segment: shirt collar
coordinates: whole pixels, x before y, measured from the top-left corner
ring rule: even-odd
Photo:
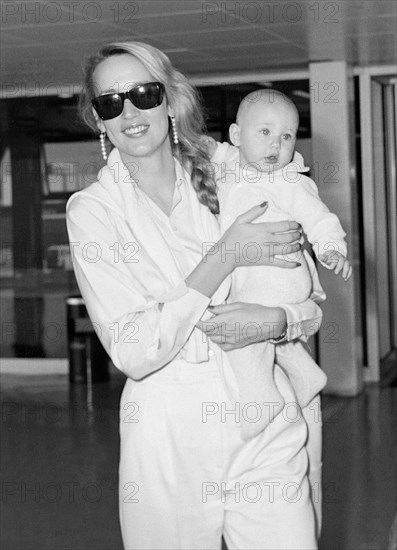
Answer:
[[[113,174],[115,179],[122,182],[130,183],[136,188],[138,187],[135,179],[131,176],[127,167],[122,160],[118,148],[113,148],[108,157],[107,166]],[[176,179],[175,183],[178,188],[184,183],[188,182],[188,175],[186,171],[182,166],[178,159],[174,156]]]
[[[176,186],[180,187],[180,186],[188,181],[188,176],[186,171],[176,157],[174,157],[175,166],[176,180]]]

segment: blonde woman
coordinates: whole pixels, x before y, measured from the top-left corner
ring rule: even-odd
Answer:
[[[223,534],[229,549],[312,549],[316,547],[313,510],[307,481],[306,424],[296,406],[296,398],[287,377],[276,367],[275,379],[287,407],[263,433],[247,442],[242,440],[238,411],[238,391],[225,351],[261,340],[279,337],[291,322],[303,329],[322,317],[316,304],[310,300],[287,310],[242,303],[223,305],[212,318],[208,306],[223,303],[229,291],[229,276],[237,267],[251,265],[249,255],[237,252],[249,249],[250,242],[260,243],[263,252],[255,265],[278,265],[289,270],[297,265],[282,259],[283,252],[299,251],[300,226],[294,222],[250,223],[265,211],[266,205],[258,205],[242,215],[222,236],[219,231],[216,187],[209,168],[209,154],[201,137],[204,129],[201,108],[194,89],[161,51],[140,42],[107,45],[88,62],[82,104],[85,120],[101,133],[101,149],[106,158],[105,132],[113,147],[96,183],[72,196],[67,207],[68,232],[73,245],[75,273],[89,313],[113,362],[127,377],[120,405],[121,452],[119,474],[120,521],[125,549],[220,549]]]

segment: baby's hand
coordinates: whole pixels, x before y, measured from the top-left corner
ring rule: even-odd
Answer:
[[[216,151],[217,147],[217,142],[211,137],[207,135],[202,135],[200,138],[201,143],[205,145],[208,149],[209,155],[211,159],[214,155]]]
[[[328,268],[329,269],[334,271],[337,276],[341,272],[343,278],[347,281],[351,276],[352,272],[352,268],[349,261],[339,252],[334,250],[329,251],[325,252],[319,256],[320,260],[325,263]]]

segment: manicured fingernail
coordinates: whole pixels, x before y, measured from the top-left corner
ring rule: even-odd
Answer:
[[[259,205],[261,206],[259,207],[263,207],[262,208],[268,205],[268,203],[269,202],[265,201]]]

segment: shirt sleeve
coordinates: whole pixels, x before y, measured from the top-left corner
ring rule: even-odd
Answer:
[[[346,234],[343,229],[337,216],[330,211],[320,198],[317,187],[314,181],[304,175],[300,175],[299,181],[291,183],[292,186],[296,186],[294,195],[293,208],[294,212],[293,215],[295,220],[301,223],[309,241],[312,245],[317,258],[321,262],[319,256],[327,251],[334,250],[339,252],[346,257],[347,253],[347,248],[345,238]]]
[[[173,289],[171,300],[162,304],[146,298],[140,289],[138,278],[123,260],[122,254],[123,246],[117,246],[119,238],[106,208],[83,197],[77,197],[68,203],[67,212],[67,226],[76,278],[89,315],[100,340],[115,365],[129,377],[138,380],[163,367],[173,359],[188,340],[196,324],[206,310],[211,299],[192,289],[188,288],[183,280]]]

